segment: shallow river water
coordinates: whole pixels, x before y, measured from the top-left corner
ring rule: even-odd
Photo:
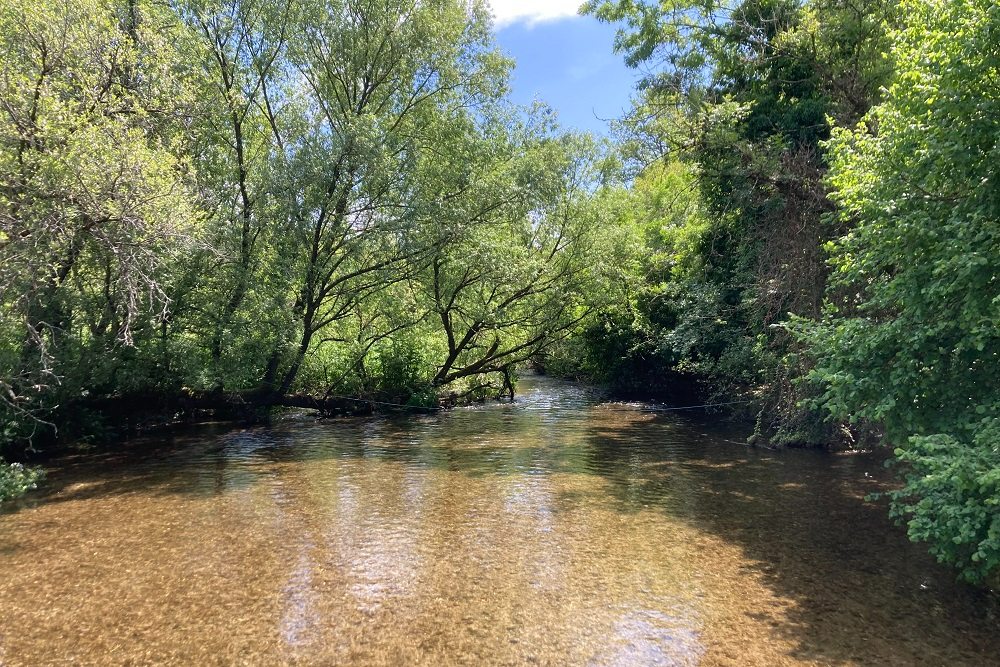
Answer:
[[[578,385],[528,377],[516,402],[405,418],[294,420],[243,430],[204,427],[117,453],[59,461],[50,468],[49,489],[0,512],[0,665],[109,664],[746,665],[818,664],[1000,665],[1000,622],[989,598],[960,584],[887,521],[883,505],[863,501],[866,494],[884,488],[885,474],[874,457],[802,451],[773,452],[747,449],[735,435],[681,413],[654,412],[639,404],[607,403]]]

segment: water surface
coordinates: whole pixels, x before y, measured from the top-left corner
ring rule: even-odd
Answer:
[[[652,412],[645,405],[606,403],[582,386],[528,377],[517,401],[426,416],[348,420],[295,420],[242,430],[204,428],[152,442],[138,442],[127,452],[59,461],[50,472],[50,490],[0,513],[0,665],[84,664],[771,665],[1000,665],[1000,628],[990,599],[961,585],[886,520],[884,507],[862,499],[885,486],[885,474],[873,456],[751,450],[736,443],[739,437],[683,413]]]

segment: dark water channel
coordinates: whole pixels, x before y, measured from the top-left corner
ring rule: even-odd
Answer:
[[[885,475],[874,456],[758,451],[734,443],[740,438],[679,413],[653,413],[638,405],[602,403],[584,387],[527,377],[515,404],[460,409],[439,415],[361,420],[295,420],[244,430],[202,428],[170,439],[153,450],[139,442],[128,452],[59,461],[50,471],[50,489],[0,513],[0,665],[85,664],[332,664],[773,665],[791,664],[1000,665],[1000,624],[987,596],[963,586],[888,523],[884,507],[862,499],[885,486]]]

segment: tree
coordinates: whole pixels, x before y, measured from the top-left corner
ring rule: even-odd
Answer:
[[[826,167],[820,143],[829,136],[831,121],[853,123],[875,100],[888,69],[882,55],[885,22],[893,17],[893,3],[885,0],[850,3],[820,0],[747,0],[731,3],[676,0],[657,2],[609,1],[588,3],[584,8],[603,20],[624,23],[616,44],[631,65],[649,68],[634,112],[621,124],[642,169],[685,163],[695,178],[695,189],[711,223],[700,228],[697,239],[698,272],[672,278],[660,287],[643,334],[651,338],[643,347],[658,349],[666,370],[683,368],[701,376],[712,391],[724,395],[744,394],[756,403],[759,433],[778,443],[827,443],[834,433],[812,427],[820,421],[799,407],[803,389],[792,381],[804,371],[796,345],[780,325],[793,313],[818,316],[828,276],[821,245],[839,232],[826,221],[833,208],[822,179]]]
[[[289,35],[300,22],[300,3],[250,0],[194,1],[178,4],[178,14],[187,24],[198,60],[201,107],[189,151],[195,158],[203,210],[212,212],[207,225],[212,235],[211,248],[189,266],[188,289],[195,294],[177,294],[178,306],[194,305],[202,316],[193,325],[207,338],[210,368],[219,389],[225,387],[227,379],[237,386],[246,382],[245,370],[260,366],[248,361],[262,355],[254,346],[249,329],[258,324],[277,299],[271,290],[261,289],[274,258],[274,237],[281,232],[280,177],[286,154],[286,144],[298,121],[295,96],[290,94]]]
[[[303,104],[297,133],[283,138],[287,164],[284,192],[282,260],[296,291],[287,295],[286,309],[293,315],[279,336],[262,375],[262,386],[284,394],[291,388],[316,335],[353,312],[358,302],[407,277],[405,271],[416,257],[429,253],[437,239],[427,246],[419,229],[436,204],[426,197],[420,174],[446,145],[438,141],[447,121],[467,122],[476,110],[485,111],[502,92],[508,63],[490,47],[485,10],[451,1],[418,3],[402,0],[384,5],[353,1],[303,6],[297,41],[290,47],[290,64],[297,72]]]
[[[170,12],[146,3],[123,6],[98,0],[40,3],[11,0],[0,6],[0,340],[0,400],[4,402],[6,435],[33,433],[56,402],[106,380],[106,361],[151,332],[167,316],[172,265],[198,235],[198,215],[190,204],[190,167],[176,150],[178,126],[171,113],[187,100],[183,65],[171,43],[180,30]],[[148,71],[173,72],[171,77],[146,77]]]
[[[490,207],[479,221],[469,221],[459,239],[436,252],[428,268],[427,297],[447,344],[432,381],[438,387],[469,377],[500,373],[506,389],[513,393],[510,376],[518,366],[568,335],[606,298],[599,287],[606,280],[618,251],[614,227],[593,204],[592,192],[606,180],[603,161],[591,138],[570,136],[528,139],[525,153],[512,167],[507,189],[521,194],[507,204]]]
[[[591,202],[601,200],[612,171],[604,149],[588,138],[563,134],[545,108],[516,109],[505,96],[511,63],[494,47],[486,5],[458,0],[181,0],[167,4],[138,0],[71,0],[67,3],[10,1],[0,6],[0,86],[0,354],[3,442],[40,443],[32,432],[41,425],[67,439],[97,434],[112,438],[118,425],[157,411],[159,419],[204,412],[251,417],[278,405],[336,411],[368,398],[433,405],[444,392],[511,391],[515,368],[571,333],[597,305],[606,304],[621,249],[615,223]]]

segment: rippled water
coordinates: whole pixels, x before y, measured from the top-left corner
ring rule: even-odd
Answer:
[[[747,450],[734,436],[676,413],[653,413],[641,405],[605,404],[581,386],[528,377],[517,402],[404,419],[297,421],[244,430],[202,428],[151,448],[141,441],[126,453],[61,461],[50,472],[50,491],[0,513],[0,664],[342,664],[765,665],[798,664],[1000,665],[1000,626],[988,597],[962,586],[887,522],[883,506],[864,502],[865,494],[884,488],[884,473],[869,456]]]

